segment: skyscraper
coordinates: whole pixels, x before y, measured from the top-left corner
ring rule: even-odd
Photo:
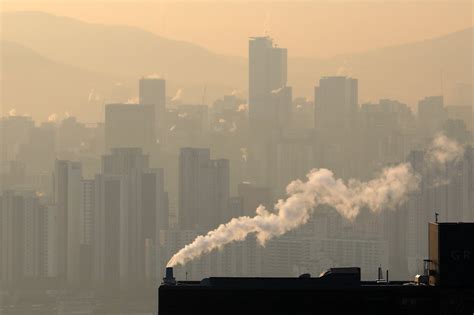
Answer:
[[[102,174],[97,175],[95,181],[95,220],[94,276],[99,284],[113,287],[122,286],[139,285],[145,278],[145,252],[147,245],[156,242],[159,228],[166,228],[168,224],[167,197],[164,188],[164,175],[162,169],[151,169],[148,164],[148,156],[143,154],[142,150],[138,148],[114,148],[109,155],[102,156]]]
[[[347,128],[351,126],[351,118],[353,118],[358,109],[358,83],[357,79],[340,76],[336,76],[332,77],[324,77],[320,79],[319,86],[315,87],[315,127],[318,129],[336,129]]]
[[[57,208],[57,253],[58,265],[57,276],[68,281],[71,284],[78,284],[80,279],[80,260],[80,204],[81,188],[82,172],[80,163],[66,160],[56,160],[53,179],[53,201]]]
[[[315,142],[315,166],[328,168],[332,170],[341,177],[348,178],[356,175],[358,171],[358,167],[360,150],[359,142],[360,134],[356,124],[359,110],[358,101],[358,80],[342,76],[335,76],[333,77],[324,77],[320,79],[319,86],[315,87],[315,129],[316,133]]]
[[[422,137],[427,138],[431,138],[435,133],[440,131],[444,123],[447,119],[447,114],[446,110],[444,106],[444,100],[443,96],[430,96],[424,98],[418,102],[418,132]]]
[[[179,216],[180,228],[185,229],[208,229],[213,228],[224,221],[228,217],[229,185],[229,161],[224,159],[216,160],[210,160],[210,150],[206,148],[182,148],[180,152],[179,171]]]
[[[154,109],[155,121],[155,125],[157,136],[164,126],[164,121],[166,106],[166,82],[164,79],[158,78],[145,77],[140,79],[139,84],[139,103],[142,105],[153,105]]]
[[[275,147],[276,139],[283,129],[288,125],[291,108],[291,88],[287,87],[287,50],[276,46],[270,37],[252,37],[249,41],[249,120],[252,137],[249,144],[249,168],[254,182],[261,186],[270,186],[273,179]]]
[[[273,118],[270,110],[271,102],[271,92],[277,90],[286,86],[287,82],[287,49],[274,46],[272,38],[267,37],[252,37],[249,41],[249,116],[252,128],[256,128],[262,123],[267,122]]]
[[[27,279],[37,279],[46,274],[45,244],[46,238],[45,229],[45,217],[44,208],[40,205],[37,197],[33,191],[21,191],[5,190],[0,195],[0,287],[11,287],[16,285],[20,281]]]

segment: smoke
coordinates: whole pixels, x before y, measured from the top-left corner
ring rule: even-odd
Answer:
[[[339,76],[343,75],[350,76],[352,73],[352,68],[349,64],[347,60],[344,60],[343,65],[339,66],[339,68],[337,70],[337,75]]]
[[[241,157],[244,162],[247,162],[248,158],[248,152],[247,148],[243,147],[241,148],[240,149]]]
[[[232,122],[232,126],[229,130],[229,132],[233,132],[232,133],[237,131],[237,124],[234,122]]]
[[[363,182],[353,179],[346,182],[340,179],[336,179],[331,171],[326,169],[313,169],[307,176],[307,181],[295,180],[287,186],[287,199],[278,201],[274,207],[274,212],[269,211],[261,204],[256,210],[256,215],[252,217],[245,216],[233,219],[227,223],[221,225],[216,229],[198,237],[190,244],[186,246],[174,255],[168,263],[168,267],[183,265],[196,258],[215,249],[220,249],[225,245],[237,241],[242,241],[250,234],[254,234],[261,245],[265,245],[267,241],[274,237],[282,235],[306,223],[315,208],[320,205],[328,205],[334,208],[347,219],[352,220],[357,216],[361,208],[366,207],[374,212],[378,212],[385,208],[393,209],[405,201],[409,193],[417,189],[420,181],[419,177],[413,173],[411,167],[407,162],[394,167],[384,169],[377,178],[367,182]]]
[[[176,93],[175,96],[170,100],[174,102],[177,101],[181,101],[182,97],[183,90],[180,88],[179,88]]]
[[[88,98],[88,102],[99,101],[101,99],[101,95],[97,93],[94,89],[92,89],[89,91]]]
[[[464,147],[456,141],[451,139],[447,137],[443,134],[438,134],[434,139],[429,147],[427,151],[426,160],[433,165],[437,166],[444,165],[445,163],[458,161],[464,153]]]
[[[93,98],[94,94],[94,89],[91,89],[89,92],[88,97],[88,101],[91,102]]]
[[[249,107],[249,105],[247,104],[240,104],[238,107],[237,112],[247,112]]]
[[[162,76],[156,73],[151,73],[153,74],[149,74],[143,77],[146,79],[162,79]]]
[[[461,144],[454,140],[449,138],[443,134],[439,133],[433,140],[431,144],[426,150],[425,159],[427,169],[430,170],[431,177],[427,180],[428,187],[433,188],[449,185],[451,181],[451,173],[444,171],[447,163],[458,163],[462,159],[464,152],[464,148]]]
[[[14,108],[13,108],[8,111],[8,116],[11,117],[28,117],[28,114],[24,113],[20,113]]]
[[[137,96],[130,98],[124,103],[129,104],[139,104],[139,97]]]
[[[56,122],[58,118],[58,115],[55,113],[53,113],[49,115],[48,118],[48,122]]]
[[[268,11],[267,10],[263,26],[263,32],[264,36],[268,36],[270,32],[271,17],[271,13]]]
[[[393,209],[405,202],[410,194],[418,189],[422,177],[414,173],[409,163],[403,163],[396,166],[384,169],[376,178],[366,182],[353,179],[346,182],[341,179],[336,179],[331,171],[326,169],[314,169],[307,174],[307,181],[295,180],[286,187],[288,197],[284,200],[280,199],[274,206],[274,211],[269,211],[261,204],[256,210],[256,215],[252,217],[245,216],[233,219],[226,224],[222,224],[216,229],[198,237],[175,254],[168,263],[168,267],[183,265],[192,260],[215,249],[220,249],[227,244],[237,241],[242,241],[250,234],[254,234],[262,246],[271,238],[279,236],[304,224],[308,221],[314,209],[320,205],[327,205],[332,207],[341,215],[349,220],[353,220],[359,213],[361,208],[366,208],[377,213],[384,209]],[[428,167],[436,166],[445,163],[459,160],[463,153],[463,146],[441,134],[436,136],[429,148],[425,157]],[[246,160],[246,150],[241,148],[242,157]]]
[[[284,89],[281,87],[277,89],[271,91],[272,94],[278,94],[279,93]]]

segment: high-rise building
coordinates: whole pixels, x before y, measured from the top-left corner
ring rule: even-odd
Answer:
[[[259,127],[261,123],[267,122],[273,119],[271,111],[271,92],[287,86],[287,49],[274,46],[272,38],[267,37],[252,37],[249,41],[249,116],[252,128]]]
[[[121,104],[107,104],[105,107],[105,141],[106,151],[115,148],[141,148],[144,152],[149,153],[153,151],[156,145],[155,128],[155,113],[153,105]]]
[[[249,143],[249,168],[251,176],[251,180],[261,186],[271,186],[273,178],[272,173],[274,169],[275,142],[282,130],[288,126],[290,121],[292,104],[292,90],[287,86],[287,50],[276,46],[270,37],[252,37],[249,41],[249,120],[252,137]]]
[[[229,217],[228,213],[229,187],[229,161],[224,159],[216,160],[210,160],[210,150],[206,148],[182,148],[180,152],[179,165],[179,220],[181,229],[209,229],[215,227]]]
[[[3,191],[0,198],[0,287],[10,288],[15,286],[26,280],[35,280],[46,275],[47,261],[45,258],[46,248],[45,217],[44,207],[41,206],[35,192],[31,191]]]
[[[151,244],[156,243],[159,229],[168,227],[168,213],[167,196],[164,190],[164,177],[163,170],[149,168],[147,156],[143,154],[141,149],[135,148],[114,148],[110,155],[103,156],[102,167],[102,173],[96,176],[95,184],[94,251],[94,277],[98,284],[115,287],[120,286],[124,287],[138,285],[145,280],[146,272],[146,261],[147,249]]]
[[[275,175],[276,182],[275,186],[278,197],[283,198],[286,194],[286,186],[292,181],[298,179],[304,180],[307,173],[312,169],[313,155],[313,149],[311,144],[307,141],[292,140],[288,139],[277,144]]]
[[[54,165],[54,160],[56,157],[56,124],[51,122],[43,123],[40,126],[32,128],[28,138],[28,142],[20,147],[18,154],[17,159],[24,162],[28,173],[45,174],[50,175]]]
[[[124,273],[121,269],[120,253],[123,236],[121,236],[121,218],[125,215],[126,209],[124,209],[126,202],[124,190],[124,182],[122,177],[118,175],[108,175],[100,174],[95,176],[95,212],[94,221],[95,225],[94,232],[93,261],[93,280],[99,285],[114,287],[119,287],[121,278]]]
[[[358,110],[358,83],[357,79],[340,76],[335,76],[333,77],[324,77],[320,79],[319,86],[315,87],[315,93],[314,97],[315,101],[315,127],[318,129],[332,129],[334,130],[347,128],[351,126],[351,122]]]
[[[444,123],[447,119],[447,114],[446,110],[444,106],[444,100],[443,96],[430,96],[426,97],[418,102],[418,134],[425,138],[429,138],[433,137],[436,132],[440,131]]]
[[[81,231],[80,216],[82,169],[80,163],[66,160],[56,160],[53,178],[53,200],[56,207],[57,215],[56,223],[57,225],[57,257],[58,261],[57,270],[57,276],[62,279],[73,285],[79,284],[80,278],[80,241]]]
[[[334,171],[339,177],[348,178],[355,176],[358,170],[358,154],[360,150],[359,143],[359,131],[356,124],[358,112],[358,80],[341,76],[335,76],[333,77],[324,77],[320,79],[319,86],[315,87],[315,133],[315,166],[328,168]],[[347,156],[352,156],[348,160]]]
[[[140,79],[139,84],[139,103],[142,105],[154,105],[155,125],[157,136],[164,127],[164,122],[166,107],[166,80],[159,78],[151,78],[145,77]]]
[[[0,146],[1,151],[0,160],[5,161],[14,160],[19,152],[19,149],[22,145],[27,143],[30,135],[30,131],[34,128],[34,122],[31,117],[25,116],[9,116],[0,118],[0,135],[1,139]]]
[[[94,222],[95,200],[95,180],[81,180],[80,213],[80,250],[81,268],[80,272],[83,283],[87,283],[91,280],[92,272],[92,252],[94,237]]]

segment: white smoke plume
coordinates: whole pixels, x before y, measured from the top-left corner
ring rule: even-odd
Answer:
[[[342,75],[348,76],[352,75],[352,68],[349,64],[347,60],[344,60],[344,61],[343,65],[339,66],[339,67],[337,70],[337,75],[340,76],[344,76]]]
[[[256,215],[252,217],[245,216],[233,219],[227,223],[221,225],[216,229],[198,237],[190,244],[186,246],[174,255],[168,263],[168,267],[183,265],[192,260],[215,249],[220,249],[225,245],[237,241],[242,241],[250,234],[255,234],[258,241],[262,246],[271,238],[282,235],[306,223],[315,208],[319,205],[329,205],[336,209],[341,215],[350,220],[354,219],[358,214],[361,208],[366,207],[374,212],[378,212],[385,208],[395,208],[406,200],[409,194],[417,189],[420,181],[419,177],[413,173],[411,167],[407,162],[394,167],[384,169],[378,177],[368,182],[363,182],[356,180],[350,180],[346,182],[340,179],[336,179],[331,171],[326,169],[313,169],[307,176],[307,181],[295,180],[287,186],[288,199],[284,200],[279,200],[274,208],[275,212],[270,212],[261,205],[256,209]]]
[[[11,117],[28,117],[28,114],[24,113],[20,113],[14,108],[13,108],[8,111],[8,116]]]
[[[94,93],[94,89],[91,89],[89,92],[88,96],[88,100],[90,103],[93,99]]]
[[[247,148],[243,147],[241,148],[240,149],[241,157],[244,162],[247,162],[248,158],[248,152]]]
[[[162,77],[162,76],[156,73],[151,73],[153,74],[149,74],[143,77],[146,79],[161,79]]]
[[[456,141],[447,137],[443,134],[438,134],[434,139],[429,147],[427,151],[426,160],[430,163],[437,165],[444,165],[445,163],[458,161],[464,153],[464,147]]]
[[[139,104],[139,97],[137,96],[130,98],[124,103],[129,104]]]
[[[99,101],[101,99],[101,95],[97,93],[94,89],[92,89],[89,91],[88,98],[88,102]]]
[[[237,131],[237,124],[234,122],[232,122],[232,126],[229,130],[229,132],[233,132],[232,133],[236,131]]]
[[[237,112],[247,112],[249,107],[249,105],[247,104],[240,104],[238,107]]]
[[[53,113],[49,115],[48,118],[48,122],[56,122],[58,118],[58,115],[55,113]]]
[[[180,101],[182,98],[183,90],[180,88],[179,88],[176,93],[175,96],[170,100],[174,102],[176,101]]]

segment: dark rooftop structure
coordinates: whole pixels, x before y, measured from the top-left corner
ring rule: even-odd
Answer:
[[[429,227],[429,258],[425,262],[425,272],[411,281],[361,281],[360,268],[332,268],[318,277],[312,277],[308,274],[304,274],[297,278],[242,278],[212,277],[197,281],[175,281],[172,268],[167,268],[163,283],[159,289],[159,315],[182,314],[360,314],[474,314],[474,223],[431,223]]]

